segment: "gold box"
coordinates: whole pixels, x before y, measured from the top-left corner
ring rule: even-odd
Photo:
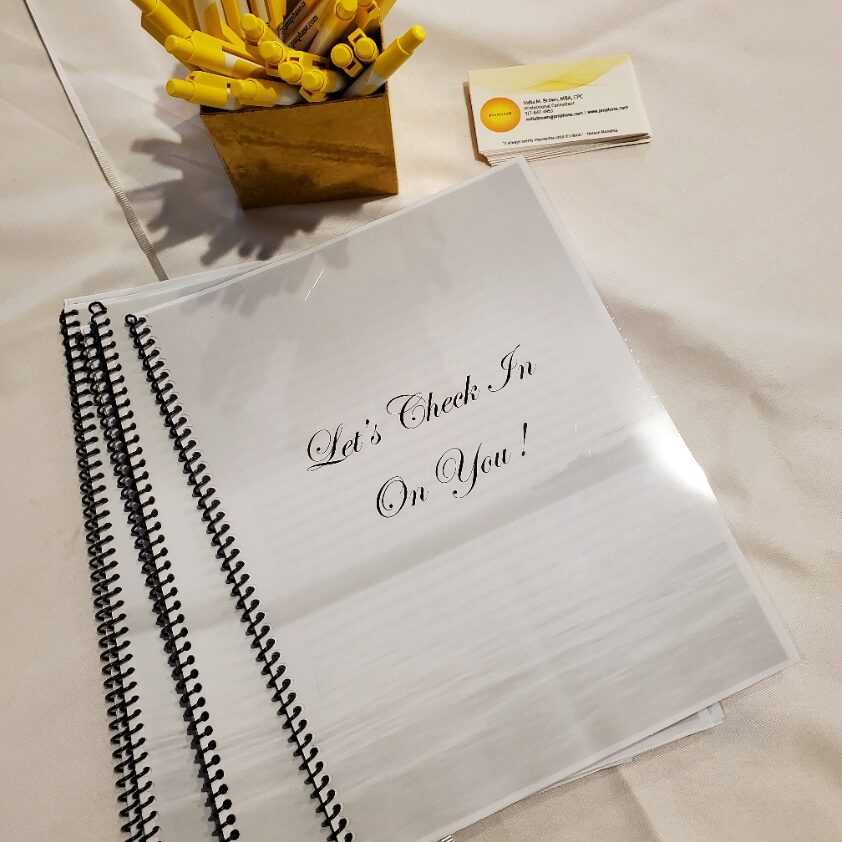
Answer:
[[[243,209],[285,204],[397,194],[398,184],[388,93],[386,89],[375,95],[271,108],[246,108],[235,112],[202,108],[201,116]]]

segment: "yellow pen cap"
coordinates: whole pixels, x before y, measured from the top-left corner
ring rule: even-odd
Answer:
[[[367,37],[359,40],[354,46],[354,51],[359,59],[365,63],[369,63],[373,61],[378,57],[379,51],[376,42],[372,39]]]
[[[279,65],[283,62],[293,59],[303,62],[308,66],[322,67],[327,65],[327,58],[304,51],[295,50],[280,42],[264,41],[258,46],[258,52],[262,60],[269,65]]]
[[[239,99],[247,99],[254,96],[259,92],[258,87],[254,81],[255,80],[231,80],[231,91],[233,95]]]
[[[224,109],[230,107],[228,90],[226,85],[210,84],[204,84],[192,79],[169,79],[166,85],[167,92],[170,96],[182,99],[189,102]]]
[[[252,79],[248,80],[232,80],[231,89],[232,93],[242,104],[266,107],[271,107],[278,105],[292,104],[301,100],[301,96],[297,90],[285,84],[262,79]]]
[[[301,85],[304,74],[304,69],[300,63],[291,61],[285,61],[278,65],[278,70],[280,78],[285,82],[292,85]]]
[[[246,14],[241,17],[240,21],[246,40],[253,45],[259,45],[266,42],[279,44],[280,42],[276,34],[266,22],[256,15],[252,14]]]
[[[354,54],[350,47],[344,43],[339,43],[334,46],[331,51],[330,57],[333,64],[343,69],[351,65],[354,61]]]
[[[385,18],[394,5],[397,0],[379,0],[378,5],[379,5],[380,15],[381,20]]]
[[[333,47],[330,58],[334,66],[343,70],[346,75],[351,78],[356,78],[364,71],[364,66],[356,56],[350,44],[342,42]]]
[[[374,93],[382,87],[385,83],[412,55],[414,51],[426,38],[426,31],[421,25],[415,25],[385,48],[378,58],[352,83],[345,94],[350,97],[365,96]]]
[[[359,60],[366,63],[370,63],[378,57],[379,50],[375,41],[366,36],[353,40],[353,50]]]
[[[327,76],[323,71],[316,69],[311,69],[304,73],[301,80],[301,86],[308,91],[319,92],[327,85]]]
[[[244,78],[261,73],[265,69],[260,65],[256,63],[225,52],[219,42],[206,34],[197,32],[195,36],[201,36],[201,40],[182,38],[171,36],[167,38],[164,46],[168,52],[183,62],[195,65],[203,69],[235,78]]]
[[[326,95],[340,91],[347,85],[347,77],[329,69],[323,69],[313,68],[305,71],[301,80],[301,89],[311,94],[321,94]]]
[[[189,62],[193,57],[194,51],[194,44],[184,38],[171,35],[167,38],[164,46],[168,52],[178,59],[184,62]],[[175,82],[180,80],[171,80]]]
[[[259,54],[263,60],[272,65],[277,65],[286,60],[287,54],[287,49],[282,43],[270,41],[263,41],[258,48]]]
[[[180,38],[175,35],[170,35],[164,46],[169,54],[174,56],[180,61],[185,61],[189,62],[193,57],[195,51],[195,46],[192,41],[189,41],[185,38]]]
[[[240,22],[245,36],[254,43],[257,43],[265,33],[267,29],[267,24],[260,18],[257,15],[249,13],[241,17]]]
[[[166,86],[166,91],[171,97],[183,99],[189,101],[192,99],[195,90],[195,86],[193,82],[186,80],[173,78],[167,81]]]
[[[358,7],[358,0],[337,0],[335,7],[335,14],[340,20],[350,21],[354,16]]]
[[[378,76],[384,79],[388,78],[410,58],[414,51],[426,39],[426,31],[422,25],[414,25],[389,45],[383,51],[371,67]]]
[[[417,47],[426,40],[426,31],[422,25],[414,25],[405,33],[397,38],[395,43],[399,45],[402,50],[408,54],[412,54]]]

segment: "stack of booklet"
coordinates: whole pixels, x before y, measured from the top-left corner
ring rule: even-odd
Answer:
[[[651,134],[630,56],[614,55],[583,60],[473,71],[469,72],[469,89],[478,150],[493,166],[520,154],[530,160],[617,146],[650,142]]]
[[[282,260],[66,302],[61,318],[95,611],[123,826],[129,839],[434,842],[528,796],[720,721],[719,701],[792,663],[796,651],[732,537],[701,472],[625,347],[564,231],[523,163],[517,162],[309,251]]]

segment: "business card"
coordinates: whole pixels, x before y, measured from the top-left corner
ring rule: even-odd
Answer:
[[[630,55],[617,55],[583,60],[471,71],[469,75],[470,96],[479,152],[489,157],[510,157],[517,154],[539,153],[543,156],[555,146],[557,154],[563,154],[565,147],[579,145],[615,145],[619,143],[644,142],[650,140],[650,130]]]

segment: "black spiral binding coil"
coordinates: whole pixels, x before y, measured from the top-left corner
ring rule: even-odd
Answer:
[[[59,320],[64,350],[86,539],[89,568],[107,709],[119,796],[121,827],[129,842],[148,842],[156,838],[158,830],[148,766],[143,766],[148,754],[144,750],[140,703],[130,663],[132,657],[118,574],[116,569],[109,511],[105,508],[103,463],[96,428],[95,404],[77,309],[61,312]]]
[[[235,826],[236,820],[224,775],[204,697],[194,656],[190,652],[189,635],[163,536],[136,426],[106,308],[100,301],[90,304],[91,330],[85,341],[89,367],[99,372],[93,379],[91,389],[140,564],[160,632],[175,688],[184,711],[184,716],[209,814],[213,836],[222,842],[232,842],[241,836]]]
[[[127,315],[125,321],[179,459],[208,532],[246,632],[270,691],[285,730],[289,731],[288,742],[294,746],[293,756],[299,760],[299,770],[305,774],[305,782],[312,790],[310,798],[318,802],[316,809],[329,842],[353,842],[354,836],[350,831],[322,760],[318,759],[319,752],[300,705],[296,704],[296,697],[278,651],[253,586],[249,584],[249,577],[217,495],[190,427],[158,348],[144,317]]]

